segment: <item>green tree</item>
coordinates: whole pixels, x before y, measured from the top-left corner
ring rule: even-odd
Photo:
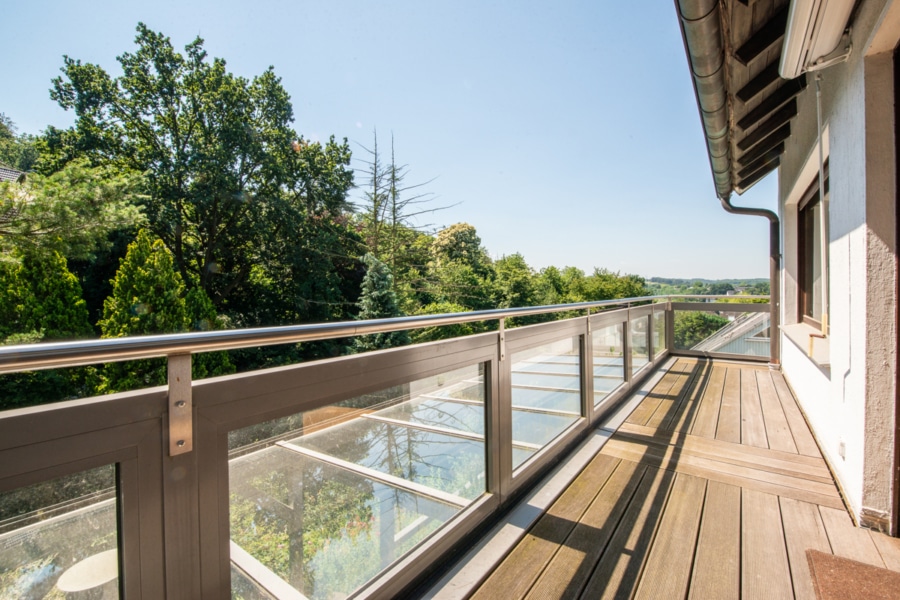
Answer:
[[[497,297],[496,306],[500,308],[533,306],[537,304],[538,298],[535,283],[535,276],[533,271],[528,265],[521,254],[515,253],[496,260],[493,265],[495,274],[494,286]]]
[[[368,268],[362,284],[362,291],[359,302],[359,319],[371,319],[395,317],[401,315],[393,288],[392,276],[387,266],[371,254],[367,254],[361,259]],[[404,345],[409,343],[409,337],[406,331],[371,334],[357,338],[355,345],[356,349],[361,352]]]
[[[217,315],[215,307],[201,287],[195,287],[187,292],[184,299],[187,328],[192,331],[208,331],[226,328],[224,319]],[[235,368],[226,352],[206,352],[193,355],[192,360],[192,378],[197,379],[211,377],[233,373]]]
[[[110,232],[121,227],[140,224],[143,215],[135,204],[142,180],[139,176],[107,167],[90,168],[84,160],[76,160],[50,176],[30,175],[24,184],[9,182],[0,184],[0,257],[8,259],[15,249],[26,255],[41,251],[59,252],[68,258],[86,258],[97,249],[107,245]]]
[[[87,318],[87,312],[78,280],[67,268],[65,259],[55,251],[23,256],[17,261],[0,261],[0,346],[62,340],[89,336],[93,333]],[[34,405],[90,395],[95,383],[92,368],[73,368],[19,373],[0,376],[0,409]]]
[[[475,274],[484,277],[489,274],[490,266],[490,259],[481,244],[481,240],[473,226],[467,223],[457,223],[438,232],[433,243],[433,252],[438,268],[450,262],[455,262],[469,266]]]
[[[431,326],[415,330],[410,333],[413,343],[419,343],[447,339],[480,333],[489,330],[484,321],[467,322],[441,326]],[[421,315],[459,313],[470,311],[467,307],[449,302],[435,302],[422,307],[417,313]]]
[[[184,286],[180,275],[174,269],[172,254],[159,239],[153,239],[147,230],[141,230],[134,242],[130,244],[113,281],[113,293],[104,303],[103,319],[98,322],[104,338],[177,332],[184,330],[187,317],[183,295]],[[113,392],[162,385],[166,382],[166,368],[165,359],[147,359],[149,360],[112,363],[105,365],[101,392]]]
[[[64,108],[76,112],[75,128],[64,131],[47,129],[40,167],[51,170],[75,156],[88,156],[93,162],[152,172],[144,205],[151,230],[172,253],[174,266],[187,286],[201,285],[220,310],[236,290],[247,283],[273,230],[289,240],[297,233],[277,218],[286,212],[341,211],[352,179],[347,143],[309,144],[292,130],[293,111],[288,94],[271,68],[250,80],[231,74],[221,58],[209,60],[199,37],[186,46],[183,54],[176,51],[167,37],[138,24],[135,50],[119,56],[122,76],[112,77],[101,67],[65,57],[62,76],[56,79],[50,95]],[[239,312],[247,307],[231,305],[228,310]]]
[[[535,291],[540,305],[550,305],[566,303],[568,288],[560,270],[557,267],[551,266],[540,270],[535,279]]]
[[[644,279],[635,275],[624,275],[604,269],[595,269],[593,274],[585,280],[584,295],[584,301],[592,301],[645,296],[647,292]]]
[[[462,306],[470,310],[486,310],[494,307],[493,280],[481,275],[471,266],[460,261],[447,261],[441,263],[433,268],[429,277],[430,296],[437,302],[446,302]]]
[[[159,239],[154,239],[147,230],[142,229],[130,245],[113,282],[113,292],[104,304],[104,315],[99,324],[104,337],[118,337],[175,332],[183,329],[186,319],[184,300],[182,296],[184,286],[180,275],[174,269],[172,254]]]
[[[729,323],[727,318],[711,313],[696,311],[676,312],[674,323],[674,343],[676,349],[689,349],[708,337]]]
[[[68,270],[65,258],[57,252],[42,254],[31,254],[23,257],[19,277],[25,293],[31,300],[22,304],[22,324],[18,333],[24,333],[30,331],[41,331],[43,341],[50,341],[89,337],[94,333],[88,321],[88,314],[82,294],[82,289],[76,277]]]
[[[0,163],[21,171],[26,172],[31,170],[37,158],[37,150],[34,136],[26,134],[18,134],[16,126],[11,119],[4,114],[0,112]]]

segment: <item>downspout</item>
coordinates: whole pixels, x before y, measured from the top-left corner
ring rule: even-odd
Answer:
[[[780,226],[778,217],[772,210],[740,207],[736,207],[731,204],[730,196],[720,198],[723,207],[727,212],[738,215],[766,217],[769,221],[770,229],[769,236],[770,245],[769,249],[770,275],[770,368],[776,369],[780,368],[780,279],[779,272],[781,255],[780,250]]]
[[[720,0],[675,0],[694,88],[707,141],[707,147],[717,195],[726,211],[737,215],[760,216],[770,220],[770,367],[779,368],[780,362],[779,326],[780,304],[780,230],[778,216],[771,210],[736,207],[729,203],[733,185],[730,150],[729,110],[726,88],[726,65]]]

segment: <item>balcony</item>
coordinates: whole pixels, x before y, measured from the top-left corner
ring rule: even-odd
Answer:
[[[854,527],[827,466],[782,374],[747,363],[671,358],[636,397],[594,434],[593,449],[577,478],[561,489],[557,500],[514,543],[504,542],[501,525],[486,546],[471,554],[435,588],[433,596],[485,598],[817,598],[816,585],[825,591],[817,597],[860,597],[859,566],[846,560],[900,572],[900,542],[883,534]],[[831,582],[829,569],[835,569],[844,581]],[[490,557],[503,554],[505,558],[494,568]],[[502,525],[508,528],[518,514]]]
[[[0,597],[138,597],[333,598],[414,595],[508,597],[543,593],[544,587],[571,595],[653,595],[676,584],[696,595],[723,588],[753,597],[758,574],[803,598],[805,549],[813,548],[892,568],[900,566],[900,550],[893,540],[853,528],[833,481],[785,382],[765,365],[769,305],[674,302],[667,297],[369,321],[0,348],[0,369],[5,372],[167,356],[170,386],[0,412]],[[190,354],[448,324],[468,320],[494,320],[496,332],[201,381],[190,381]],[[512,536],[479,535],[504,514],[522,515],[531,519]],[[515,319],[536,315],[563,319],[515,328]],[[439,580],[448,558],[470,549],[470,556]],[[544,498],[545,516],[533,509],[536,495]],[[479,560],[487,547],[495,559]]]

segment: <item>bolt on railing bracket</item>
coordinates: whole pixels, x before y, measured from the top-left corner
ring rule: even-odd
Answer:
[[[506,360],[505,328],[505,319],[501,318],[498,322],[499,322],[499,360],[502,361]]]
[[[169,456],[175,456],[192,451],[193,433],[192,416],[193,412],[192,401],[192,388],[191,355],[187,354],[168,355],[168,409],[169,431]]]

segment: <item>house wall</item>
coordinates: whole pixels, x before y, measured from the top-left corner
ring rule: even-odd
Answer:
[[[887,530],[897,521],[892,514],[896,361],[895,190],[893,59],[891,51],[897,40],[893,32],[900,1],[863,0],[852,23],[853,52],[848,62],[821,71],[823,125],[828,128],[822,146],[829,160],[830,200],[827,208],[829,224],[828,264],[830,368],[820,368],[799,346],[782,334],[782,367],[853,510],[861,524]],[[819,174],[815,75],[810,73],[808,87],[798,99],[799,111],[780,166],[779,205],[783,225],[782,324],[797,323],[797,200]]]

